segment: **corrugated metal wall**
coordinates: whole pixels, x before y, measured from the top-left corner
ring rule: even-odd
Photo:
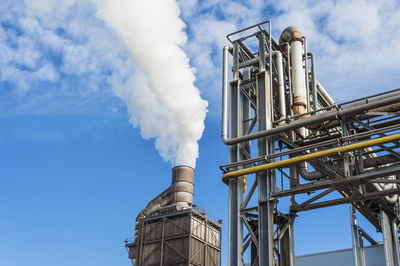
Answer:
[[[185,265],[220,266],[220,225],[212,221],[201,213],[193,210],[190,210],[142,220],[139,224],[139,230],[138,241],[134,247],[130,248],[130,256],[132,258],[131,254],[134,254],[133,249],[135,250],[136,266],[167,265]]]

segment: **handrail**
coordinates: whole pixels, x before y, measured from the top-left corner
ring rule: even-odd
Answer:
[[[229,34],[226,36],[229,41],[233,44],[233,42],[229,37],[231,36],[239,33],[250,29],[256,27],[261,26],[261,25],[269,23],[270,25],[271,21],[269,20],[263,22],[247,27],[242,29]]]

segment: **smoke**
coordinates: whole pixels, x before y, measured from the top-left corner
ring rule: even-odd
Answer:
[[[126,48],[135,66],[135,75],[125,82],[115,80],[113,89],[117,96],[126,101],[132,125],[140,127],[142,136],[146,139],[155,138],[155,145],[163,159],[170,161],[175,165],[185,164],[194,167],[198,155],[198,142],[204,129],[204,124],[208,103],[201,98],[199,90],[194,86],[195,76],[195,69],[190,67],[188,57],[181,48],[185,43],[187,39],[184,22],[179,18],[180,10],[175,0],[93,0],[98,8],[96,16],[103,20]]]

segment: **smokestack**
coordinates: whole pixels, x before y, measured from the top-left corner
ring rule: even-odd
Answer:
[[[182,166],[177,166],[172,169],[171,200],[171,205],[176,205],[177,209],[183,209],[187,208],[193,204],[193,190],[194,170],[192,167],[181,165]]]

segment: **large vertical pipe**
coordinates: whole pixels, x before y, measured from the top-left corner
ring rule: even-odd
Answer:
[[[259,216],[258,220],[259,238],[258,248],[259,260],[259,265],[266,266],[273,266],[273,249],[274,245],[273,240],[274,225],[273,218],[273,202],[270,201],[273,185],[273,175],[272,171],[263,171],[256,174],[258,186],[258,206]],[[260,71],[257,75],[256,79],[257,93],[257,117],[258,131],[261,131],[272,128],[272,105],[270,79],[271,78],[265,70],[265,63],[260,62]],[[271,137],[259,138],[257,142],[258,156],[264,156],[273,153],[273,143]],[[264,53],[265,55],[265,36],[263,32],[261,32],[259,38],[259,57],[261,58]]]
[[[181,209],[187,208],[193,204],[193,190],[194,170],[192,167],[181,165],[182,166],[177,166],[172,169],[172,179],[171,190],[172,188],[171,197],[171,203]]]
[[[242,200],[243,186],[242,182],[240,178],[234,178],[229,181],[229,216],[228,255],[228,265],[235,266],[241,266],[242,264],[241,260],[242,246],[242,234],[240,210]],[[240,81],[238,73],[239,53],[239,47],[236,42],[233,49],[233,73],[234,81],[231,82],[230,95],[230,128],[229,130],[230,138],[234,138],[239,137],[240,127]],[[239,159],[239,144],[229,146],[229,163],[237,162]]]
[[[302,37],[300,32],[297,28],[293,26],[289,26],[281,34],[279,42],[284,44],[284,42],[289,43],[291,48],[288,57],[290,57],[291,65],[291,71],[290,73],[292,85],[291,87],[292,91],[292,104],[291,108],[294,116],[296,116],[307,112],[307,92],[305,76],[305,70],[303,67],[303,56]],[[298,129],[298,132],[301,136],[306,137],[307,131],[305,127],[303,127]],[[308,167],[307,163],[302,163],[299,165],[300,171],[307,171]]]
[[[293,100],[292,110],[294,115],[298,115],[306,112],[306,104],[307,94],[305,76],[305,71],[303,67],[303,58],[302,37],[300,32],[297,28],[293,26],[288,26],[282,33],[280,39],[280,43],[289,42],[291,47],[291,52],[290,54],[292,71],[291,72],[292,84]]]

